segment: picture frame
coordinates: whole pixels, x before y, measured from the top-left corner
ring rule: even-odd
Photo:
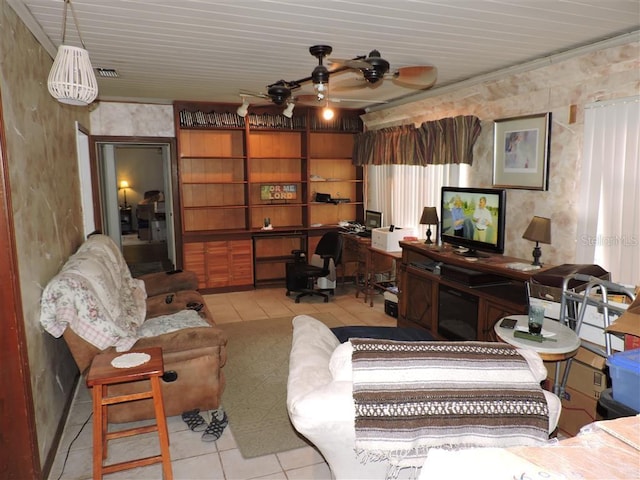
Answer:
[[[548,191],[551,112],[546,113],[494,120],[494,150],[493,173],[493,187],[537,190]]]

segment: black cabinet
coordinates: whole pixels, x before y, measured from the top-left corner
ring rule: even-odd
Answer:
[[[125,208],[121,206],[120,211],[120,220],[121,234],[126,234],[131,233],[133,229],[132,226],[132,208],[130,207]]]

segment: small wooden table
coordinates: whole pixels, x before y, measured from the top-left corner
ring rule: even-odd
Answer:
[[[93,463],[94,479],[102,479],[103,474],[159,463],[163,464],[164,480],[173,480],[169,448],[169,439],[160,382],[160,377],[164,374],[162,349],[157,347],[121,353],[98,354],[93,360],[86,380],[88,387],[92,388],[93,408]],[[161,454],[140,459],[132,460],[104,466],[103,462],[107,457],[107,441],[154,431],[158,432]],[[117,431],[108,432],[108,406],[126,402],[143,400],[152,399],[155,408],[156,424]],[[108,385],[139,381],[150,380],[151,390],[119,396],[108,396],[107,389]],[[142,353],[151,356],[148,361],[140,365],[127,368],[115,368],[111,363],[113,359],[127,353]]]
[[[555,341],[548,341],[538,342],[523,338],[515,337],[513,332],[517,329],[528,331],[528,315],[511,315],[505,318],[517,319],[517,323],[515,329],[508,329],[500,326],[501,320],[497,321],[494,326],[494,330],[498,338],[504,342],[519,348],[525,348],[534,350],[539,354],[543,361],[550,362],[556,362],[555,369],[555,378],[553,388],[553,393],[560,396],[563,394],[561,386],[560,362],[566,360],[575,356],[581,345],[581,340],[573,330],[553,319],[545,318],[543,326],[543,333],[548,332]]]

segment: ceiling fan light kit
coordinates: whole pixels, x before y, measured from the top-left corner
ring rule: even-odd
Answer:
[[[238,107],[237,112],[236,110],[237,115],[244,118],[248,113],[249,101],[246,96],[241,97],[243,98],[242,104]]]

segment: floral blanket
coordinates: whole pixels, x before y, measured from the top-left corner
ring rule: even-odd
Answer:
[[[45,330],[55,337],[60,337],[68,327],[85,340],[101,350],[114,346],[117,351],[125,351],[131,348],[139,337],[137,329],[144,322],[146,311],[146,294],[143,281],[133,278],[116,244],[106,235],[93,235],[69,259],[58,274],[49,282],[42,295],[40,321]]]

